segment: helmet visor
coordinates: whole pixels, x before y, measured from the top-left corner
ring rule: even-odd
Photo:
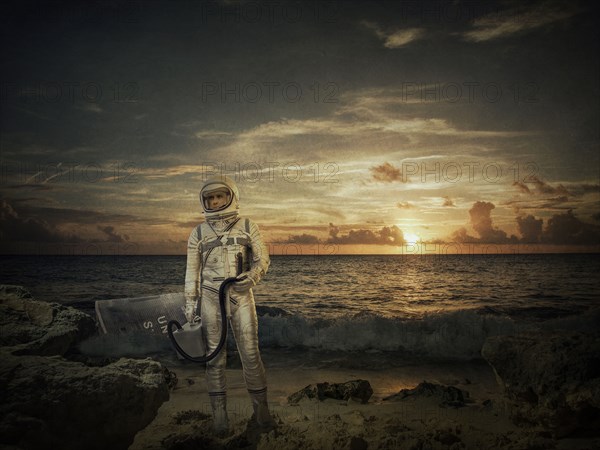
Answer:
[[[202,199],[204,210],[208,212],[214,212],[223,210],[229,207],[231,204],[233,196],[229,188],[222,185],[217,185],[212,188],[206,189],[202,193]]]

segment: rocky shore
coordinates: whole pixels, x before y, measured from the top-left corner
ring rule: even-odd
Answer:
[[[97,339],[95,319],[73,308],[32,299],[26,290],[17,286],[0,286],[0,395],[1,399],[0,447],[10,449],[196,449],[412,449],[500,449],[527,450],[600,448],[600,341],[598,333],[544,332],[488,338],[482,350],[483,360],[451,363],[412,363],[383,370],[370,370],[362,364],[354,367],[336,367],[289,360],[282,351],[263,352],[269,379],[270,407],[279,427],[265,433],[255,427],[250,419],[251,409],[240,368],[234,357],[228,367],[228,408],[232,429],[231,435],[220,439],[212,435],[212,421],[202,366],[182,362],[171,356],[136,359],[85,355],[86,341]]]
[[[88,360],[77,352],[78,344],[97,333],[93,317],[69,307],[33,300],[26,290],[17,286],[0,286],[0,412],[0,443],[4,448],[41,449],[53,448],[68,449],[127,449],[133,441],[135,434],[153,421],[161,404],[168,400],[169,394],[164,368],[159,363],[149,359],[137,360],[122,358],[114,361],[98,359]]]

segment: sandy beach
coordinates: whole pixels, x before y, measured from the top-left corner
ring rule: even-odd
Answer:
[[[503,404],[501,391],[490,366],[484,361],[421,364],[408,362],[400,367],[372,370],[351,367],[323,368],[315,360],[284,367],[286,360],[272,354],[264,354],[268,372],[270,409],[280,425],[277,430],[261,434],[248,425],[252,410],[240,368],[228,368],[228,412],[233,430],[229,437],[222,439],[212,438],[212,421],[202,366],[172,361],[163,363],[177,375],[178,383],[167,402],[162,405],[154,421],[137,434],[130,450],[174,448],[228,448],[287,449],[532,449],[560,448],[591,449],[600,442],[587,439],[570,439],[555,441],[541,428],[520,428],[511,422]],[[374,393],[366,404],[351,399],[347,401],[328,399],[322,401],[305,399],[295,406],[288,403],[288,396],[308,385],[322,382],[341,383],[358,379],[369,380]],[[454,386],[469,393],[469,401],[462,407],[440,406],[441,399],[437,397],[414,396],[399,401],[383,400],[403,389],[413,388],[424,380],[446,386]],[[235,365],[235,360],[230,358],[229,365]]]

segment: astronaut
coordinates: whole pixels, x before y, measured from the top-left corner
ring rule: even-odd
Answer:
[[[237,276],[238,280],[229,290],[227,305],[228,317],[243,367],[243,375],[252,403],[255,420],[260,427],[271,428],[276,425],[268,409],[266,376],[258,345],[258,322],[252,289],[267,272],[270,262],[268,251],[262,239],[257,225],[249,219],[239,217],[239,191],[234,181],[227,176],[217,176],[206,181],[200,192],[200,201],[206,220],[195,228],[189,236],[187,251],[187,263],[185,279],[186,319],[190,322],[197,320],[198,302],[200,303],[200,317],[202,321],[207,353],[211,353],[218,345],[221,334],[221,314],[219,304],[219,287],[226,278]],[[207,386],[213,414],[215,432],[220,436],[229,434],[229,424],[226,403],[226,345],[219,354],[206,365]],[[241,264],[243,271],[238,273]]]

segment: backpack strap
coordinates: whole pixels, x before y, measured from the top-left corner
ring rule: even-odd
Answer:
[[[198,250],[203,256],[203,267],[204,267],[209,256],[213,249],[219,246],[223,245],[222,237],[223,238],[227,232],[227,235],[239,221],[238,219],[228,225],[222,232],[223,233],[219,235],[215,233],[216,239],[205,244],[200,243]],[[229,236],[227,240],[231,239]]]
[[[215,239],[206,243],[200,245],[198,250],[202,253],[208,252],[214,248],[225,245],[231,245],[235,244],[239,245],[248,246],[250,245],[250,240],[246,237],[227,237],[225,243],[222,239],[224,233],[230,232],[240,221],[236,221],[227,227],[221,235],[217,235]],[[246,234],[250,236],[250,226],[249,219],[245,218],[244,222],[244,226]],[[201,223],[198,227],[198,240],[201,241]]]

